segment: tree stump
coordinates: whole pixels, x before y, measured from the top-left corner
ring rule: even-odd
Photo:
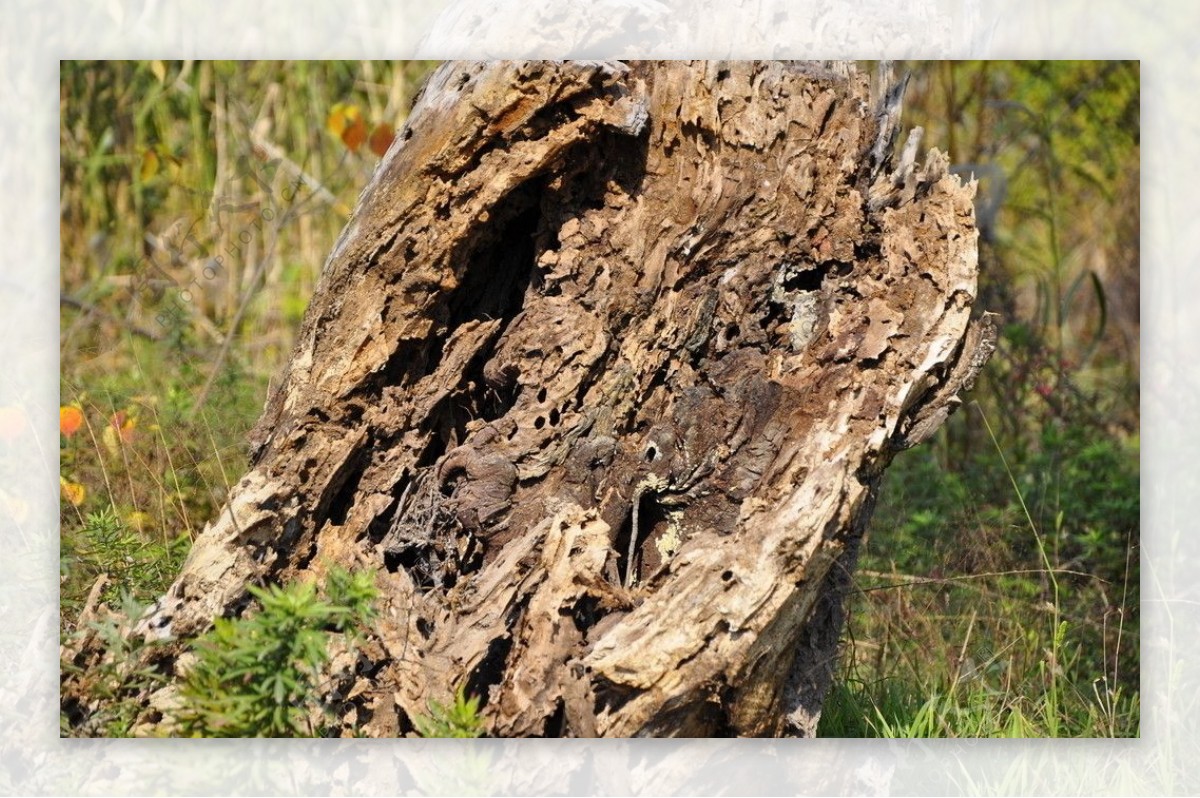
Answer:
[[[358,664],[333,674],[349,720],[370,736],[406,734],[429,698],[444,700],[461,687],[482,698],[488,732],[495,735],[616,736],[813,735],[834,665],[845,592],[883,471],[895,452],[928,437],[955,406],[992,348],[989,323],[969,318],[977,287],[973,189],[947,173],[947,158],[933,150],[918,164],[919,130],[893,160],[902,84],[869,79],[849,63],[723,62],[447,62],[432,76],[329,257],[288,366],[252,436],[252,465],[196,544],[171,590],[138,627],[142,634],[187,638],[246,606],[248,584],[320,577],[333,565],[375,570],[382,595],[381,619]]]

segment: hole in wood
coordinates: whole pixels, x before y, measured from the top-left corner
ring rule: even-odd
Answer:
[[[793,267],[789,267],[789,272],[782,285],[785,291],[815,291],[819,290],[825,275],[824,271],[814,267],[799,269],[792,271]]]
[[[418,631],[424,638],[428,639],[432,634],[434,630],[434,626],[431,622],[424,618],[416,618],[416,626]]]
[[[630,538],[633,533],[633,508],[631,507],[617,534],[614,543],[618,556],[617,567],[622,580],[634,585],[656,570],[663,563],[663,558],[654,542],[667,532],[670,522],[669,512],[653,492],[644,492],[638,504],[638,526],[634,551],[634,566],[631,571],[628,564],[630,547]],[[630,578],[626,580],[627,573]]]
[[[487,652],[479,663],[468,675],[465,691],[468,695],[479,696],[482,706],[486,706],[490,692],[490,687],[501,683],[505,673],[505,663],[513,642],[512,636],[505,636],[492,639],[488,645]]]

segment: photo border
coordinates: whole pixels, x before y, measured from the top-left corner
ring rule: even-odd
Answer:
[[[1,91],[4,267],[0,268],[0,406],[19,405],[28,423],[0,452],[4,491],[24,503],[22,512],[0,513],[6,556],[0,559],[0,791],[27,794],[400,794],[1058,794],[1193,794],[1200,791],[1197,751],[1197,546],[1197,378],[1189,355],[1200,315],[1188,307],[1197,283],[1197,116],[1191,109],[1200,71],[1193,41],[1200,13],[1182,0],[1169,0],[1144,11],[1117,0],[856,2],[597,0],[567,5],[546,0],[444,0],[209,3],[203,15],[152,0],[123,3],[20,0],[7,8]],[[52,420],[58,397],[57,107],[59,59],[156,57],[180,58],[722,57],[731,58],[1141,58],[1143,110],[1142,430],[1142,738],[1130,740],[611,740],[208,741],[60,739],[58,727],[57,438]]]

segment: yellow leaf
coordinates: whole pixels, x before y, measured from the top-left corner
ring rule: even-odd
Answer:
[[[351,116],[357,116],[359,112],[356,106],[350,105],[343,103],[337,103],[332,106],[327,117],[326,124],[327,129],[335,136],[340,138],[343,132],[349,124]]]
[[[143,152],[139,173],[141,182],[145,182],[152,178],[158,173],[160,164],[159,158],[156,152],[152,149],[148,149]]]
[[[153,517],[148,513],[141,511],[134,511],[127,514],[124,520],[128,526],[140,532],[144,532],[153,525]]]
[[[86,499],[86,488],[82,484],[71,482],[60,475],[60,485],[62,496],[68,500],[72,505],[77,506],[81,505]]]
[[[152,60],[150,63],[150,67],[151,71],[158,81],[161,84],[165,82],[166,72],[165,63],[161,60]]]
[[[111,456],[116,457],[120,454],[120,449],[116,430],[110,425],[106,425],[103,430],[102,435],[102,440],[105,447]]]
[[[137,421],[136,417],[129,415],[127,411],[123,410],[114,413],[110,420],[110,425],[117,433],[121,443],[132,443],[134,436],[134,431]]]
[[[76,433],[83,423],[84,419],[82,411],[77,406],[60,406],[60,430],[61,434],[67,437],[71,437]]]

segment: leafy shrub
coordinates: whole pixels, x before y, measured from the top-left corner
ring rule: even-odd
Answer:
[[[65,637],[67,643],[93,632],[98,636],[104,653],[91,668],[80,667],[72,658],[64,658],[60,664],[63,674],[73,676],[86,684],[86,703],[69,697],[60,708],[60,732],[64,737],[83,736],[129,737],[144,709],[142,696],[166,684],[166,679],[155,668],[144,663],[146,650],[160,644],[128,633],[128,619],[140,617],[146,608],[127,590],[121,589],[119,596],[119,613],[102,613],[98,619]]]
[[[126,591],[132,599],[146,600],[161,592],[181,566],[191,542],[185,535],[165,541],[152,540],[131,530],[109,506],[100,511],[88,514],[81,529],[74,538],[74,546],[64,545],[60,555],[60,570],[70,581],[71,589],[64,591],[64,597],[69,594],[77,596],[102,573],[108,575],[108,583],[100,597],[103,602],[115,605],[122,601],[120,591]]]
[[[375,617],[372,602],[377,594],[372,574],[333,569],[328,576],[323,600],[312,582],[300,582],[287,587],[249,588],[262,607],[255,615],[236,619],[217,619],[214,629],[196,643],[197,661],[187,673],[181,692],[185,705],[178,718],[184,735],[201,737],[283,737],[318,736],[322,729],[312,727],[310,718],[320,710],[319,678],[327,659],[331,633],[352,636]]]

